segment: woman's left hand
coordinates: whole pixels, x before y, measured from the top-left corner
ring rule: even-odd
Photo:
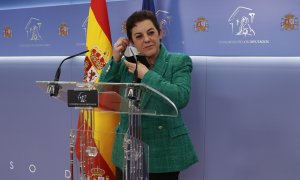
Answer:
[[[138,77],[139,79],[143,79],[144,76],[149,70],[145,65],[139,62],[138,61],[137,67]],[[131,73],[135,73],[134,72],[136,68],[136,63],[132,63],[127,61],[126,59],[124,62],[127,67],[129,72]]]

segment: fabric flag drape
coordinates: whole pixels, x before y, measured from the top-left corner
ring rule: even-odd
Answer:
[[[84,166],[85,175],[91,179],[100,179],[97,177],[102,177],[106,180],[115,180],[115,168],[111,161],[112,149],[114,137],[114,129],[119,120],[119,115],[114,113],[101,113],[99,108],[95,108],[92,113],[81,110],[79,116],[75,149],[76,155],[79,160],[85,158],[86,158]],[[102,70],[112,55],[112,47],[110,29],[108,15],[107,11],[106,0],[91,0],[88,19],[87,34],[86,45],[89,52],[86,53],[84,65],[84,81],[89,82],[98,82]],[[91,161],[89,157],[83,157],[85,152],[91,152],[93,146],[97,148],[98,153]],[[79,144],[81,140],[78,136],[81,131],[92,133],[83,133],[85,137],[83,138],[87,141],[85,144],[92,142],[89,147],[85,147]],[[90,121],[91,117],[93,121]]]
[[[149,10],[153,12],[155,15],[155,8],[154,1],[152,0],[143,0],[142,9],[145,10]]]

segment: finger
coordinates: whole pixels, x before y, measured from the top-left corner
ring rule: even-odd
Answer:
[[[121,44],[124,46],[128,46],[129,42],[130,41],[126,38],[122,38],[124,39],[121,39]]]
[[[114,48],[120,48],[122,45],[122,43],[117,41],[114,45]]]
[[[136,65],[135,63],[128,62],[126,59],[124,62],[127,67],[129,72],[133,73],[135,71]]]
[[[127,46],[129,42],[129,40],[125,38],[119,38],[114,45],[114,47],[121,47],[119,46],[127,47]]]
[[[114,46],[114,50],[116,53],[117,51],[119,55],[120,53],[121,57],[124,53],[126,48],[125,47],[121,45],[115,44]]]
[[[132,67],[135,66],[135,63],[132,63],[126,60],[124,61],[126,66],[128,67]]]

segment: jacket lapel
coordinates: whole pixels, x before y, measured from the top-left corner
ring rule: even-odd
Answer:
[[[150,69],[163,77],[167,69],[168,64],[168,60],[167,55],[168,57],[168,52],[164,45],[162,43],[160,47],[160,52],[158,57],[152,69]],[[150,95],[144,96],[147,93],[143,93],[145,94],[142,97],[141,107],[144,108],[148,103],[151,98],[152,94],[152,92],[151,91]]]

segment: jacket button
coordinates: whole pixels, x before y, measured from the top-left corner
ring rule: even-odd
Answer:
[[[158,125],[158,129],[161,129],[159,130],[163,129],[163,127],[161,124],[159,127]]]

